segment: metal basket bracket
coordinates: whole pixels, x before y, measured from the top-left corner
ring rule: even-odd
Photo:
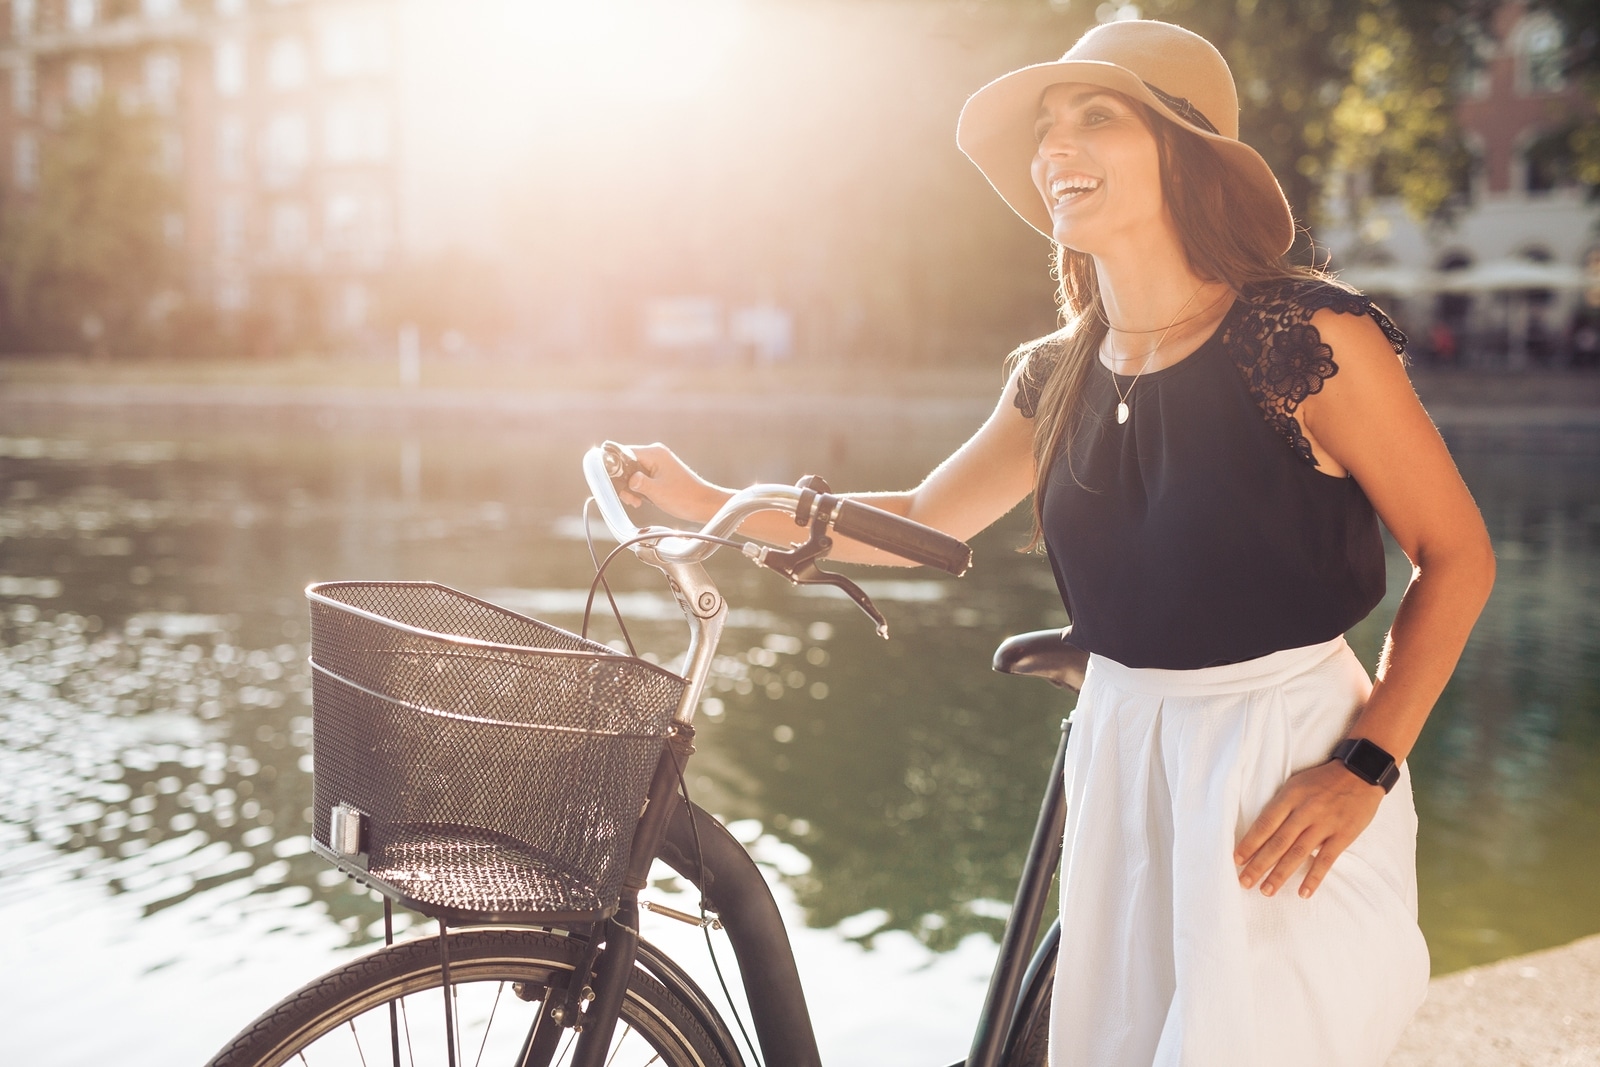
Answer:
[[[369,859],[369,820],[366,814],[353,807],[343,804],[333,805],[330,816],[329,847],[340,859],[367,868]]]

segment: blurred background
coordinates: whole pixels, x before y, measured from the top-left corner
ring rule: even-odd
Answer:
[[[1149,0],[1144,4],[1066,0],[25,0],[0,2],[0,163],[0,353],[195,360],[359,357],[533,366],[656,355],[684,361],[938,367],[985,361],[1054,325],[1045,240],[1016,221],[954,147],[954,118],[968,93],[1015,66],[1056,57],[1095,22],[1142,16],[1178,20],[1220,45],[1241,87],[1243,137],[1267,155],[1318,246],[1297,249],[1383,297],[1433,362],[1490,367],[1594,365],[1600,351],[1600,264],[1591,191],[1600,180],[1600,20],[1594,0]]]
[[[1600,7],[1595,0],[1153,0],[1139,5],[1065,0],[0,0],[0,927],[0,1061],[37,1064],[201,1062],[268,1003],[381,938],[381,903],[313,856],[306,583],[326,579],[433,579],[572,629],[594,570],[583,540],[580,454],[599,439],[665,440],[724,485],[825,474],[841,492],[911,485],[959,444],[994,404],[1007,351],[1056,325],[1046,241],[1014,217],[954,146],[954,119],[969,92],[1016,66],[1058,57],[1088,25],[1142,15],[1178,20],[1219,44],[1240,82],[1243,135],[1272,162],[1308,232],[1294,251],[1378,295],[1411,335],[1412,375],[1486,515],[1500,561],[1497,589],[1416,750],[1421,921],[1439,975],[1600,934],[1600,173]],[[1021,509],[976,539],[975,572],[959,582],[914,571],[857,571],[894,628],[887,645],[842,597],[803,595],[724,553],[712,565],[735,610],[697,737],[694,793],[754,849],[789,922],[827,1062],[843,1067],[950,1063],[966,1048],[1068,701],[1044,685],[992,675],[988,657],[1005,635],[1068,621]],[[613,581],[636,640],[666,664],[683,652],[683,625],[655,574],[625,560]],[[1388,600],[1349,637],[1370,669],[1410,569],[1391,543]],[[713,988],[698,931],[649,915],[644,930]],[[685,885],[658,870],[650,896],[692,907]]]

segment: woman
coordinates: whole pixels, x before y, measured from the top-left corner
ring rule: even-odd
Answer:
[[[1429,959],[1415,920],[1415,818],[1405,761],[1492,586],[1494,560],[1481,518],[1396,358],[1405,338],[1368,299],[1285,261],[1295,224],[1266,162],[1238,140],[1236,91],[1224,59],[1201,37],[1162,22],[1130,21],[1092,29],[1061,60],[1015,71],[980,90],[963,109],[957,140],[1010,206],[1057,243],[1065,329],[1022,349],[999,404],[979,431],[913,491],[869,496],[874,504],[967,539],[1033,493],[1035,522],[1073,621],[1073,639],[1094,654],[1075,714],[1067,771],[1069,805],[1051,1061],[1059,1067],[1382,1064],[1425,993]],[[1385,589],[1379,516],[1414,566],[1373,683],[1340,636],[1377,604]],[[648,446],[631,489],[678,516],[702,520],[727,498],[661,446]],[[747,534],[783,543],[793,535],[787,519],[750,522]],[[895,564],[868,547],[842,542],[835,559]]]

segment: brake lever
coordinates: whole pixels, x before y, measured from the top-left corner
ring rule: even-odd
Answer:
[[[886,620],[863,590],[852,580],[838,573],[823,570],[816,564],[832,547],[834,541],[826,534],[828,517],[819,507],[810,516],[808,540],[787,550],[760,547],[752,557],[756,562],[781,574],[794,585],[831,585],[842,590],[873,620],[878,636],[888,640],[889,632]],[[821,478],[802,479],[801,486],[814,491],[817,485],[824,494],[828,490]]]
[[[852,580],[842,574],[821,570],[811,561],[789,579],[797,585],[827,584],[841,589],[873,620],[878,636],[887,640],[889,636],[888,624],[883,616],[862,589]]]

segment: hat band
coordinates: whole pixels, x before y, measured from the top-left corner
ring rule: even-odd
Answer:
[[[1168,94],[1147,81],[1141,83],[1166,106],[1190,124],[1200,128],[1214,135],[1220,135],[1218,129],[1188,99]]]

